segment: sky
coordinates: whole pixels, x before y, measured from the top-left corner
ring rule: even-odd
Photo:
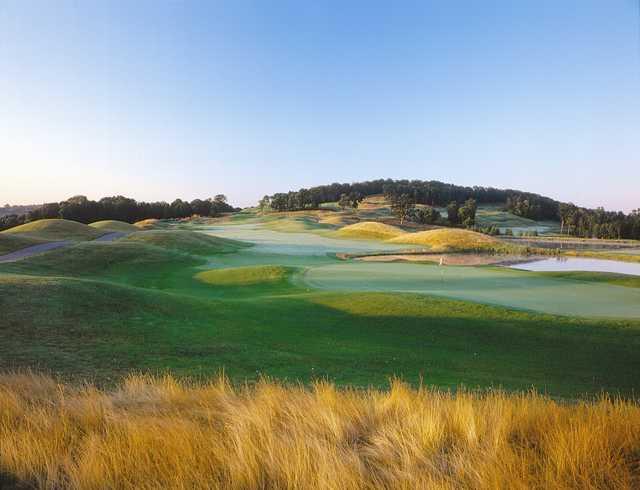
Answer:
[[[234,205],[252,205],[263,195],[334,182],[350,182],[384,178],[403,178],[520,189],[587,206],[628,211],[640,207],[640,9],[638,0],[374,1],[206,1],[0,0],[0,205],[59,201],[80,193],[94,199],[121,194],[141,200],[201,199],[223,192]]]

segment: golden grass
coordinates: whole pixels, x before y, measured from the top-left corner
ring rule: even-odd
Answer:
[[[88,225],[94,228],[109,231],[129,233],[141,230],[140,228],[129,223],[121,221],[115,220],[103,220],[101,221],[94,222]]]
[[[286,279],[290,272],[290,268],[279,266],[265,265],[263,266],[249,266],[232,268],[214,269],[201,272],[195,275],[196,279],[211,285],[234,285],[241,286],[282,281]]]
[[[341,213],[333,213],[333,214],[325,217],[319,220],[319,223],[324,224],[343,226],[352,224],[359,219],[353,215],[349,215]]]
[[[336,232],[336,235],[341,237],[356,238],[382,239],[385,240],[405,235],[405,232],[400,228],[390,225],[378,222],[368,221],[358,223],[343,227]]]
[[[383,207],[388,207],[390,204],[388,200],[386,199],[384,195],[380,194],[381,195],[372,195],[367,197],[359,204],[358,208],[365,210],[375,209]]]
[[[331,383],[319,382],[310,387],[286,386],[266,381],[239,388],[232,387],[223,377],[201,385],[187,385],[169,377],[131,376],[112,391],[58,385],[49,378],[27,374],[0,375],[0,472],[5,482],[47,488],[96,489],[218,488],[443,489],[526,489],[530,488],[631,489],[640,486],[640,408],[636,403],[605,398],[593,403],[562,404],[534,394],[508,395],[497,391],[486,394],[460,393],[454,395],[424,388],[415,390],[396,380],[389,391],[337,389]]]
[[[410,244],[426,246],[434,250],[469,250],[492,249],[505,244],[494,238],[484,234],[468,230],[452,228],[441,228],[415,233],[410,233],[388,240],[392,243]]]
[[[153,218],[148,218],[150,219],[146,219],[138,221],[134,223],[134,226],[140,229],[151,229],[155,227],[160,220]]]
[[[74,221],[62,219],[41,219],[17,226],[4,231],[1,233],[17,233],[45,240],[85,240],[94,239],[104,234],[105,232],[91,227],[85,224]]]

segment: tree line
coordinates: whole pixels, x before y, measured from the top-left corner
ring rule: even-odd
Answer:
[[[391,195],[407,194],[417,204],[441,207],[445,207],[452,202],[462,203],[472,198],[479,204],[484,204],[500,202],[508,203],[519,216],[521,213],[534,214],[536,219],[555,219],[557,215],[557,203],[551,199],[539,195],[516,190],[477,186],[469,187],[434,181],[377,179],[372,181],[352,183],[336,183],[265,196],[262,201],[268,202],[271,208],[277,211],[290,211],[316,208],[323,202],[338,202],[342,195],[365,197],[378,194]]]
[[[139,202],[134,199],[121,196],[105,197],[97,201],[90,200],[85,196],[75,196],[63,201],[44,204],[23,214],[12,214],[0,217],[0,230],[7,229],[27,222],[49,218],[61,218],[85,223],[89,223],[102,220],[117,220],[131,223],[148,218],[165,219],[182,218],[194,215],[205,216],[216,216],[226,212],[239,210],[228,204],[226,196],[220,194],[212,198],[203,200],[195,199],[189,202],[181,199],[177,199],[170,203],[164,202]]]
[[[640,239],[640,208],[627,215],[621,212],[608,212],[601,208],[595,209],[582,208],[570,203],[563,203],[542,195],[516,190],[477,186],[469,187],[434,181],[378,179],[371,181],[351,183],[335,183],[265,196],[259,202],[260,208],[278,211],[294,211],[319,208],[321,203],[336,202],[342,208],[351,207],[356,208],[365,197],[382,194],[390,201],[392,210],[401,221],[409,220],[427,224],[447,223],[474,228],[478,204],[504,203],[504,209],[518,216],[535,220],[561,221],[561,232],[574,236],[617,239]],[[447,208],[447,218],[445,222],[434,207]],[[498,230],[488,230],[493,233]]]

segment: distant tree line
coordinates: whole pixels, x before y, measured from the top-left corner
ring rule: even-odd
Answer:
[[[34,209],[40,206],[38,205],[12,205],[8,203],[1,207],[0,208],[0,216],[13,215],[20,215],[25,214]]]
[[[475,217],[478,204],[504,203],[504,209],[518,216],[536,220],[557,220],[561,222],[562,233],[583,237],[640,239],[640,209],[626,215],[621,212],[606,212],[602,208],[594,209],[580,208],[570,203],[566,204],[538,194],[509,189],[499,189],[479,186],[469,187],[434,181],[380,179],[371,181],[352,183],[335,183],[266,196],[259,203],[261,210],[292,211],[318,208],[321,203],[337,202],[341,208],[350,207],[356,208],[362,199],[371,195],[384,194],[391,204],[392,210],[402,223],[407,220],[428,224],[444,223],[435,207],[447,208],[447,223],[475,228]],[[492,234],[498,230],[489,230]]]
[[[629,214],[618,212],[606,211],[601,207],[594,209],[581,208],[571,203],[559,203],[558,213],[561,225],[561,232],[571,235],[581,237],[620,239],[640,239],[640,209],[636,209]]]
[[[226,196],[220,194],[205,200],[195,199],[191,202],[177,199],[171,203],[163,202],[140,202],[123,196],[105,197],[97,201],[87,199],[87,197],[79,195],[61,202],[46,203],[23,214],[12,214],[0,217],[0,230],[7,229],[31,221],[48,218],[61,218],[86,223],[102,220],[118,220],[131,223],[145,219],[154,218],[161,219],[182,218],[194,215],[207,216],[216,216],[222,213],[238,210],[228,204]]]

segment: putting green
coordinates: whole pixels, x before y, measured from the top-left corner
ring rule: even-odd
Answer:
[[[585,282],[541,276],[513,270],[485,267],[463,267],[390,263],[347,262],[310,268],[304,275],[305,282],[311,287],[330,290],[406,292],[431,294],[439,296],[554,314],[596,317],[629,318],[640,318],[640,290],[607,284]]]

